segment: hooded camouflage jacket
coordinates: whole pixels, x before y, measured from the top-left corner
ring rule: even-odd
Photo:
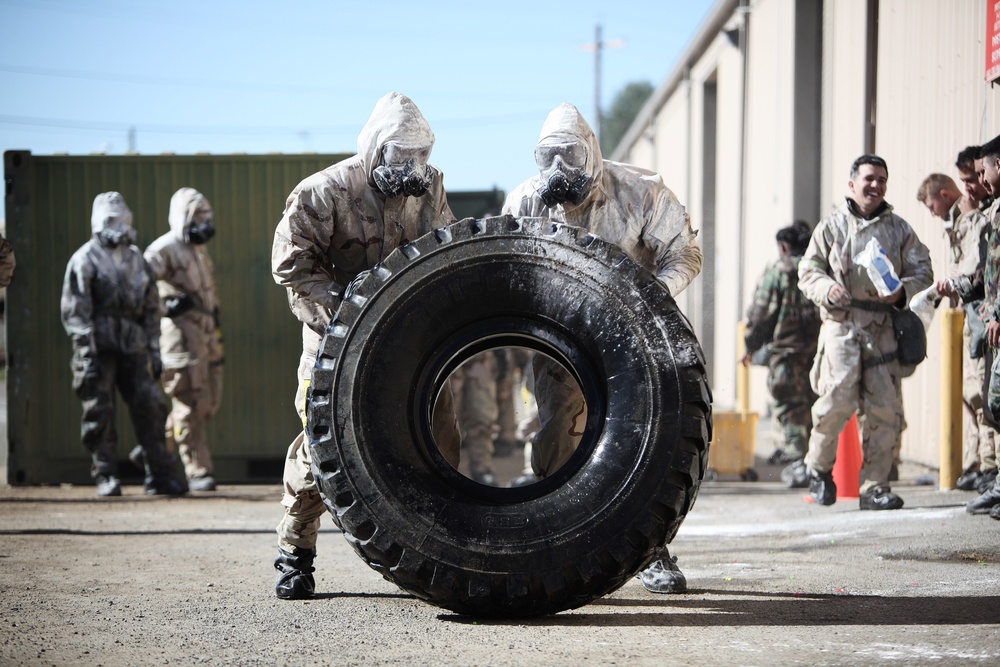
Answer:
[[[149,245],[144,255],[156,279],[159,296],[162,301],[187,295],[191,303],[188,309],[173,317],[163,317],[161,321],[161,345],[164,367],[169,368],[182,368],[195,364],[209,346],[208,339],[215,336],[218,306],[213,263],[204,245],[186,242],[186,233],[197,211],[211,211],[211,205],[203,195],[193,188],[181,188],[171,198],[168,221],[171,230]]]
[[[562,204],[550,208],[544,204],[538,193],[541,183],[537,175],[521,183],[506,198],[502,211],[516,216],[541,217],[584,228],[589,232],[619,247],[666,285],[674,297],[688,286],[701,270],[703,257],[685,209],[656,173],[633,166],[603,159],[598,142],[591,128],[573,105],[563,104],[548,114],[538,142],[557,136],[563,141],[583,144],[588,152],[586,171],[592,176],[592,187],[580,205]]]
[[[442,173],[428,164],[433,184],[422,197],[405,196],[386,198],[376,186],[371,172],[379,165],[385,143],[392,142],[410,146],[433,144],[434,136],[424,117],[410,99],[397,93],[390,93],[379,100],[359,136],[357,154],[307,178],[296,187],[287,199],[284,214],[276,227],[272,248],[272,273],[276,282],[287,288],[290,307],[298,318],[317,332],[323,331],[340,302],[342,291],[359,272],[371,269],[398,247],[414,240],[432,230],[453,222],[455,218],[447,203]]]
[[[868,220],[856,214],[849,199],[846,200],[818,224],[799,266],[799,287],[809,299],[820,307],[821,318],[844,322],[851,320],[863,327],[875,321],[879,326],[889,322],[890,316],[888,312],[836,306],[828,301],[827,296],[832,285],[837,283],[844,287],[855,300],[871,301],[878,297],[878,292],[865,267],[855,262],[854,257],[863,250],[872,238],[877,238],[902,283],[906,301],[932,284],[933,272],[928,249],[905,220],[892,212],[892,207],[885,203],[877,214]]]
[[[64,328],[72,339],[77,357],[86,360],[95,360],[98,352],[159,355],[159,301],[153,276],[139,249],[132,244],[108,248],[98,240],[98,234],[112,219],[127,220],[127,226],[131,228],[131,213],[118,193],[106,193],[95,198],[92,220],[93,237],[74,253],[67,265],[61,299],[61,315]]]

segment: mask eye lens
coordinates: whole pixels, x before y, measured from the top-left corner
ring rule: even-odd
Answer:
[[[537,146],[535,150],[536,163],[540,169],[548,169],[553,165],[557,157],[561,159],[564,164],[572,168],[580,169],[586,166],[587,155],[586,148],[578,143],[567,143],[565,144],[553,144]]]

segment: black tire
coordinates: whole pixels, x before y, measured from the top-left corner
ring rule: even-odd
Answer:
[[[538,219],[503,217],[453,223],[393,252],[342,305],[324,337],[314,371],[308,406],[308,428],[316,480],[329,510],[360,557],[390,581],[427,602],[464,614],[499,617],[534,616],[577,607],[617,589],[650,561],[673,536],[694,502],[706,467],[711,431],[711,399],[700,344],[666,288],[615,247],[577,228]],[[453,369],[479,350],[507,346],[529,347],[557,359],[574,372],[587,400],[589,414],[584,436],[573,457],[553,475],[529,486],[510,489],[480,486],[447,464],[432,440],[430,422],[433,400]]]

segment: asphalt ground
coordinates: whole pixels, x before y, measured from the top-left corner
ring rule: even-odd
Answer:
[[[98,499],[90,486],[0,487],[0,665],[142,665],[153,664],[286,665],[1000,665],[1000,521],[965,513],[964,503],[975,494],[925,486],[926,471],[904,466],[895,489],[907,501],[903,510],[862,513],[855,499],[819,508],[775,481],[778,468],[757,460],[758,482],[723,476],[706,484],[672,546],[690,586],[686,595],[649,594],[637,580],[582,608],[532,620],[488,621],[456,615],[408,596],[364,565],[327,517],[318,544],[316,600],[284,602],[273,597],[274,528],[281,516],[280,485],[222,485],[218,491],[174,499],[143,496],[139,486],[126,486],[122,498]]]

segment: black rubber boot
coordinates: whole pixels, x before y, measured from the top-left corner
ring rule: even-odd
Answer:
[[[977,469],[970,469],[963,472],[963,474],[956,480],[956,488],[960,490],[970,491],[975,490],[981,475],[980,471]]]
[[[147,475],[144,482],[144,493],[147,495],[157,495],[180,496],[188,492],[188,487],[186,482],[178,479],[168,474],[162,474],[158,475]]]
[[[826,506],[833,505],[837,500],[836,487],[831,472],[820,473],[815,471],[810,471],[810,479],[809,484],[810,494],[816,504]]]
[[[997,469],[990,470],[981,472],[980,476],[976,482],[975,489],[978,493],[982,494],[988,492],[993,487],[997,477]]]
[[[683,593],[687,592],[686,578],[677,565],[677,557],[671,557],[666,546],[664,547],[656,559],[644,570],[637,575],[646,589],[651,592],[668,594],[673,593]]]
[[[274,562],[274,566],[278,573],[276,578],[275,589],[276,596],[281,599],[308,599],[314,596],[315,583],[313,575],[314,569],[313,564],[316,553],[315,549],[297,549],[293,552],[289,552],[279,547],[277,558]]]
[[[893,510],[902,508],[904,504],[903,499],[889,489],[879,488],[870,493],[860,494],[859,501],[859,506],[861,510]]]
[[[978,497],[967,503],[966,508],[967,512],[973,514],[989,514],[994,507],[1000,506],[1000,482],[995,481],[989,488]]]

